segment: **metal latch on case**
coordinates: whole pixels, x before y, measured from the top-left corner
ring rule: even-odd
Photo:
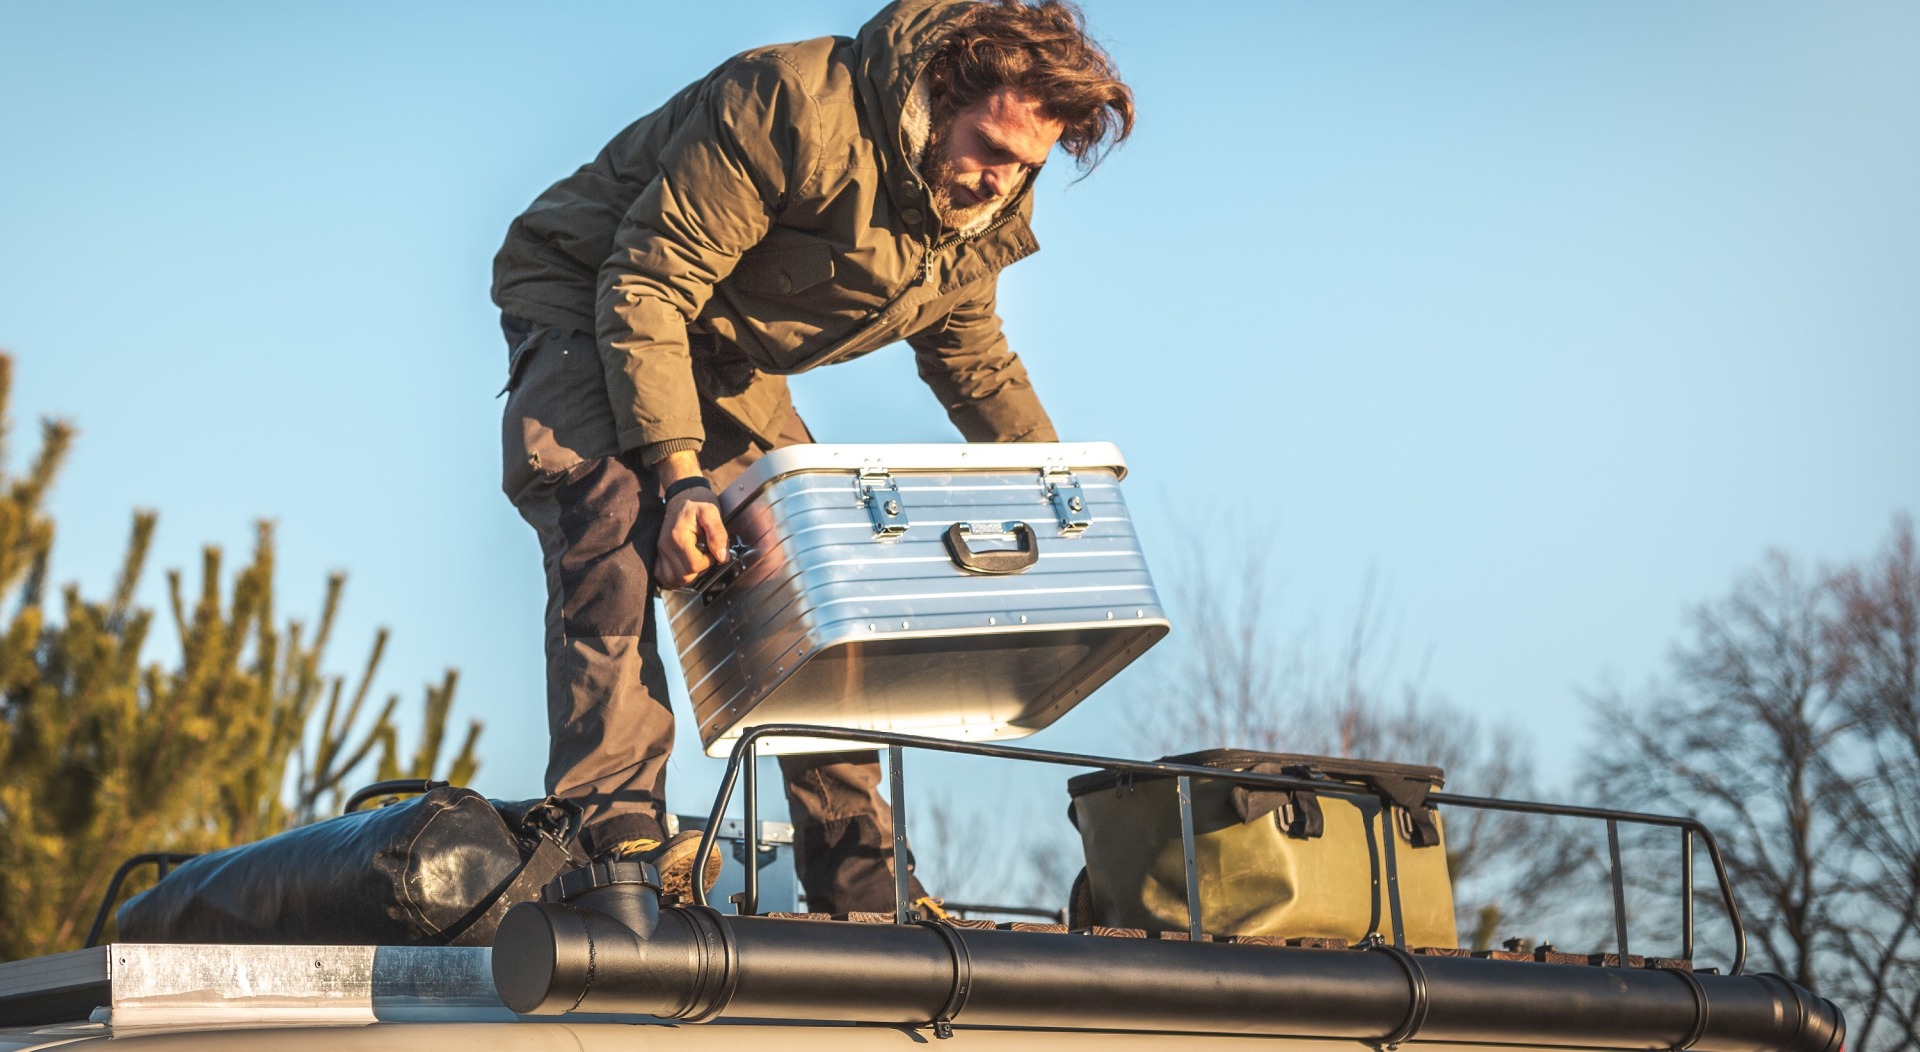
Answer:
[[[1049,465],[1042,471],[1042,485],[1045,498],[1053,507],[1062,534],[1073,535],[1083,532],[1091,523],[1084,494],[1076,478],[1069,469],[1062,465]]]
[[[873,524],[874,533],[880,537],[896,537],[907,531],[909,524],[897,484],[885,467],[870,464],[862,467],[855,480],[860,502],[866,506]]]

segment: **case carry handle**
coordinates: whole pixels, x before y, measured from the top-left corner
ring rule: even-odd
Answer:
[[[1010,550],[977,552],[970,548],[968,540],[976,524],[956,521],[945,532],[943,538],[951,559],[964,572],[983,575],[1008,575],[1022,572],[1035,564],[1039,556],[1037,537],[1027,522],[1002,523],[999,531],[1012,534],[1018,541],[1020,547]]]
[[[748,569],[758,551],[736,537],[728,550],[729,559],[723,563],[714,563],[683,588],[699,596],[702,606],[711,605],[732,582]],[[702,551],[707,551],[703,538],[696,542]]]

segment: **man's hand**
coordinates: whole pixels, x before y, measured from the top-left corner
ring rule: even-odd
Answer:
[[[727,562],[728,538],[715,494],[709,489],[692,486],[677,493],[667,504],[653,569],[657,586],[667,590],[685,587],[713,564]],[[670,454],[655,466],[656,475],[663,490],[675,482],[701,474],[696,455],[690,451]]]

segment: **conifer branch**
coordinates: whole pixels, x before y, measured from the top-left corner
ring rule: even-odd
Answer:
[[[12,363],[0,353],[0,602],[13,612],[0,626],[0,960],[76,948],[113,871],[126,856],[143,851],[206,851],[266,835],[313,818],[319,797],[332,793],[378,750],[382,767],[396,765],[398,696],[390,696],[364,731],[358,726],[387,642],[387,631],[378,632],[349,704],[343,704],[344,680],[321,670],[344,587],[344,574],[331,573],[310,641],[300,622],[277,625],[274,601],[275,556],[271,523],[259,523],[251,559],[225,587],[221,549],[202,549],[199,589],[190,600],[180,571],[165,573],[165,600],[179,644],[164,662],[143,660],[154,613],[138,604],[139,587],[158,519],[153,511],[137,512],[118,574],[103,600],[91,601],[74,585],[59,590],[60,610],[49,612],[42,593],[56,528],[42,505],[73,442],[74,428],[57,420],[42,423],[40,447],[23,476],[7,472],[5,412]],[[445,734],[454,680],[452,673],[424,698],[425,733]],[[451,767],[455,779],[471,778],[479,725],[474,723]],[[414,764],[438,762],[441,743],[420,741]]]

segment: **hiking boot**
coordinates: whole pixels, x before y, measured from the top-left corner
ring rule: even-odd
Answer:
[[[663,842],[652,838],[637,838],[617,844],[605,857],[609,859],[641,861],[651,864],[659,874],[662,900],[692,900],[691,881],[702,833],[698,830],[685,830]],[[704,891],[710,891],[716,882],[723,862],[723,856],[717,840],[709,853],[704,876]]]

